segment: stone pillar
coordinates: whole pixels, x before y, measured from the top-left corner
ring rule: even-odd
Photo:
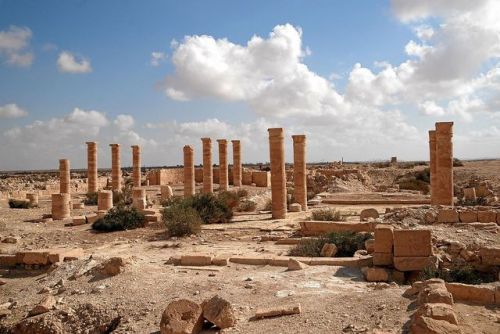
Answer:
[[[104,210],[106,211],[111,209],[113,206],[113,195],[112,191],[107,191],[103,190],[98,192],[98,209],[99,211]]]
[[[141,187],[134,187],[132,190],[132,197],[133,201],[132,206],[138,210],[142,210],[146,209],[146,189]]]
[[[436,206],[437,202],[437,192],[435,188],[437,184],[436,179],[437,179],[436,156],[436,130],[429,130],[429,143],[430,161],[429,165],[430,173],[430,182],[431,204]]]
[[[71,197],[69,193],[61,193],[57,194],[52,194],[52,220],[60,220],[70,218],[71,214]]]
[[[133,186],[136,187],[140,187],[141,185],[141,158],[140,154],[141,154],[140,146],[136,145],[133,145],[132,148],[133,173]]]
[[[160,187],[161,191],[161,200],[164,201],[171,199],[173,196],[173,191],[171,187],[172,186],[167,185],[163,185]]]
[[[121,171],[120,152],[120,145],[118,144],[110,144],[111,148],[112,160],[111,174],[112,182],[111,186],[113,191],[121,191],[121,187],[122,175]]]
[[[212,146],[210,138],[201,138],[202,142],[203,162],[203,190],[202,188],[203,193],[213,193],[213,177],[212,154]]]
[[[97,156],[97,142],[86,142],[87,146],[88,167],[87,176],[88,174],[88,179],[87,183],[88,187],[87,193],[96,193],[98,189],[98,179]]]
[[[70,163],[68,159],[60,159],[59,161],[60,181],[60,193],[70,193]]]
[[[453,133],[453,122],[438,122],[435,124],[436,128],[436,162],[437,176],[435,189],[437,194],[436,204],[443,205],[453,205],[453,145],[452,141]]]
[[[192,147],[188,145],[183,147],[184,159],[184,197],[186,198],[195,194],[195,181],[194,158],[194,151]]]
[[[217,142],[218,142],[219,158],[219,190],[223,190],[224,191],[228,190],[229,187],[228,182],[228,175],[227,152],[227,140],[225,139],[218,139]]]
[[[302,210],[305,211],[307,210],[307,187],[306,156],[306,135],[292,135],[293,141],[294,163],[294,194],[295,202],[301,205]]]
[[[277,219],[282,219],[286,218],[287,206],[286,178],[285,165],[284,132],[282,128],[268,128],[269,136],[270,164],[271,166],[271,180],[272,202],[272,218]]]
[[[38,206],[39,202],[39,197],[37,193],[27,193],[26,195],[26,199],[28,199],[31,205],[34,206]]]
[[[233,176],[233,185],[236,187],[241,187],[242,183],[242,174],[241,153],[241,145],[240,140],[232,140],[233,152],[233,166],[232,170]]]

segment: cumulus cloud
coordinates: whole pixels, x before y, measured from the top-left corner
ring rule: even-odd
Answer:
[[[158,66],[166,60],[167,56],[164,52],[163,52],[156,51],[151,53],[150,65],[156,67]]]
[[[74,55],[68,51],[62,51],[59,55],[57,62],[58,67],[61,72],[72,73],[88,73],[92,71],[91,62],[86,58],[82,57],[78,57]]]
[[[22,67],[27,67],[32,64],[34,57],[33,53],[29,49],[30,42],[32,35],[32,31],[27,27],[10,26],[7,30],[0,31],[0,59],[4,59],[6,64]]]
[[[114,121],[114,123],[119,129],[123,131],[130,130],[134,125],[134,118],[130,115],[129,115],[119,114]]]
[[[0,107],[0,118],[18,118],[23,117],[28,115],[28,114],[25,110],[21,108],[16,104],[12,103],[13,104],[8,104],[1,106]]]

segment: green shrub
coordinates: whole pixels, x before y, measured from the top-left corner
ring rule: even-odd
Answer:
[[[256,210],[257,204],[256,202],[249,200],[243,200],[245,201],[241,201],[238,207],[238,211],[243,212],[252,212]]]
[[[104,217],[99,219],[93,223],[92,228],[95,230],[106,232],[135,229],[146,226],[145,216],[134,208],[125,206],[119,206],[111,209]]]
[[[425,268],[420,274],[419,280],[425,280],[433,278],[440,278],[447,282],[452,282],[468,284],[479,284],[493,282],[495,281],[495,274],[491,273],[486,273],[477,271],[472,267],[467,265],[465,266],[452,268],[448,269],[438,268],[439,269],[431,268]]]
[[[232,208],[227,203],[227,199],[223,196],[216,196],[212,194],[196,194],[196,195],[181,199],[177,198],[173,198],[168,204],[167,208],[174,207],[178,207],[186,209],[191,208],[197,212],[203,223],[225,223],[229,222],[233,215]]]
[[[240,199],[243,198],[248,197],[249,193],[248,194],[248,190],[241,188],[237,190],[237,194]]]
[[[236,208],[239,204],[240,200],[240,198],[237,192],[233,191],[222,191],[217,194],[217,196],[218,200],[222,201],[227,206],[231,209],[232,209]]]
[[[97,205],[98,203],[98,193],[96,192],[92,192],[94,193],[87,193],[84,202],[85,205]]]
[[[33,207],[29,200],[21,199],[9,199],[8,203],[10,208],[19,209],[28,209]]]
[[[463,167],[464,165],[462,161],[457,158],[453,158],[453,167]]]
[[[336,256],[341,257],[352,257],[357,250],[364,249],[364,245],[365,241],[373,237],[367,233],[345,232],[332,232],[316,239],[307,239],[301,240],[299,244],[292,248],[289,253],[292,256],[300,256],[315,257],[320,256],[321,250],[325,243],[330,243],[335,244],[337,248]]]
[[[160,204],[164,207],[170,206],[173,205],[180,203],[184,200],[183,196],[174,196],[170,198],[162,201],[161,202]]]
[[[200,233],[202,221],[199,214],[195,209],[176,204],[165,208],[163,211],[163,221],[165,225],[170,236],[174,236],[178,237]]]
[[[337,210],[332,208],[328,208],[326,209],[320,209],[312,211],[312,220],[325,221],[345,221],[345,217],[341,215],[340,211]]]

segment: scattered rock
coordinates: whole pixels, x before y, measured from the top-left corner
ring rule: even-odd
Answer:
[[[207,320],[212,323],[216,326],[222,329],[232,327],[236,324],[236,318],[231,304],[226,300],[218,296],[215,296],[210,299],[206,301],[202,304],[203,313],[203,317]]]
[[[16,244],[18,241],[18,239],[14,237],[7,237],[3,238],[1,242],[3,243]]]
[[[120,257],[112,257],[103,262],[98,269],[99,273],[106,276],[113,276],[117,275],[122,272],[124,267],[125,267],[126,263],[124,259]]]
[[[62,323],[57,319],[50,318],[41,316],[41,317],[28,318],[21,321],[16,324],[11,330],[11,334],[24,334],[28,333],[33,334],[61,334],[65,333]]]
[[[322,248],[320,254],[323,257],[333,257],[335,256],[337,252],[337,248],[335,244],[330,243],[326,243]]]
[[[387,282],[389,279],[389,273],[387,269],[380,267],[365,267],[361,269],[366,281],[371,282]]]
[[[302,270],[308,267],[308,265],[301,262],[297,260],[290,258],[288,262],[288,271],[291,271]]]
[[[379,214],[377,210],[373,208],[369,208],[361,211],[360,216],[360,220],[363,221],[367,221],[369,217],[374,219],[379,218]]]
[[[56,304],[56,302],[55,298],[51,295],[47,295],[40,301],[38,305],[34,307],[30,312],[29,310],[29,316],[33,316],[48,312],[52,309],[53,309]]]
[[[299,314],[301,313],[301,307],[300,303],[295,305],[277,306],[278,307],[261,308],[257,309],[257,310],[253,318],[254,320],[266,318],[271,317],[275,317],[288,315]]]
[[[194,302],[184,299],[180,299],[171,302],[163,312],[160,324],[160,330],[161,334],[195,334],[201,331],[203,323],[202,310],[201,306]]]

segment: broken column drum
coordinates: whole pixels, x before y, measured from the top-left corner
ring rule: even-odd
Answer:
[[[212,156],[212,145],[211,138],[201,138],[202,142],[203,162],[203,187],[202,189],[203,193],[213,193],[213,179]]]
[[[192,147],[187,145],[183,147],[184,159],[184,197],[194,196],[195,192],[195,182],[194,159],[194,151]]]
[[[87,193],[96,193],[98,189],[98,179],[97,156],[97,142],[87,142],[87,159],[88,165],[87,170],[88,168],[87,175],[88,179],[87,184],[88,182],[88,186]]]
[[[39,202],[39,198],[37,193],[27,193],[26,195],[26,199],[28,199],[31,205],[34,206],[38,206]]]
[[[436,122],[436,166],[437,174],[435,191],[436,189],[436,204],[443,205],[453,205],[453,146],[452,142],[453,132],[453,122]]]
[[[105,191],[103,190],[98,192],[98,210],[106,210],[104,211],[110,210],[113,206],[113,195],[112,191]]]
[[[286,177],[285,169],[284,138],[284,132],[282,128],[268,128],[269,136],[270,164],[271,166],[271,176],[272,218],[279,219],[286,218],[287,206]]]
[[[225,191],[223,190],[228,190],[229,187],[228,182],[228,175],[227,152],[227,140],[223,139],[218,139],[217,142],[218,142],[219,156],[219,189]]]
[[[435,189],[437,184],[436,180],[437,176],[436,159],[436,130],[431,130],[427,133],[429,133],[429,140],[430,164],[429,162],[430,168],[430,180],[431,200],[431,204],[435,205],[437,198],[437,192]]]
[[[60,159],[59,161],[60,181],[60,193],[70,193],[70,163],[68,159]]]
[[[242,184],[242,174],[241,153],[241,145],[240,140],[232,140],[233,154],[233,166],[232,170],[233,178],[233,185],[239,188]]]
[[[306,135],[292,135],[293,141],[294,163],[293,169],[294,179],[294,192],[295,202],[301,205],[302,210],[305,211],[307,210],[307,192],[306,157]]]
[[[52,194],[51,198],[52,200],[52,219],[56,220],[60,220],[68,218],[71,216],[71,197],[69,193],[60,193],[58,194]]]
[[[121,171],[120,152],[120,145],[118,144],[110,144],[111,148],[112,159],[111,176],[112,180],[111,184],[113,192],[114,191],[121,191],[121,183],[122,175]]]
[[[141,151],[140,146],[136,145],[130,147],[132,147],[132,152],[133,172],[132,174],[133,178],[133,186],[136,187],[140,187],[141,185]]]
[[[144,210],[146,207],[146,189],[144,188],[138,187],[134,187],[132,190],[132,197],[133,201],[132,206],[135,208],[139,210]]]

